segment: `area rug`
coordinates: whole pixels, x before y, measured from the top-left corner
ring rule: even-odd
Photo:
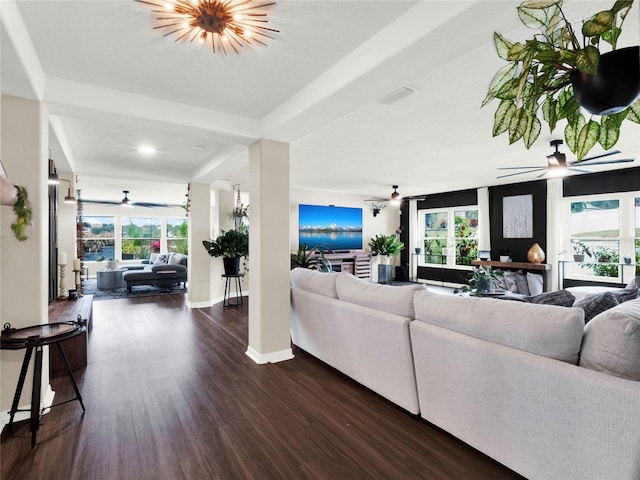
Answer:
[[[83,293],[87,295],[93,295],[93,301],[115,299],[132,298],[137,297],[154,296],[172,294],[182,294],[187,293],[187,288],[180,286],[170,287],[164,286],[160,287],[150,286],[134,286],[131,293],[127,291],[126,287],[110,290],[100,290],[96,288],[96,279],[88,279],[83,282]]]

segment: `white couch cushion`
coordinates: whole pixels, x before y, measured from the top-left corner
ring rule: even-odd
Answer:
[[[474,297],[462,297],[454,295],[441,295],[416,292],[414,299],[416,319],[475,337],[569,363],[577,364],[584,326],[584,313],[581,309]]]
[[[413,319],[415,317],[413,303],[413,295],[416,290],[425,290],[424,286],[420,284],[400,286],[395,286],[373,283],[371,281],[360,279],[352,275],[346,273],[342,273],[337,277],[336,286],[339,299],[352,303],[395,314]]]
[[[333,272],[325,273],[303,268],[294,268],[290,273],[290,277],[291,285],[295,288],[300,288],[315,293],[333,298],[339,298],[336,289],[336,280],[338,273]]]
[[[585,326],[583,343],[579,362],[580,366],[608,373],[617,376],[633,380],[640,381],[640,298],[620,304],[596,316]]]

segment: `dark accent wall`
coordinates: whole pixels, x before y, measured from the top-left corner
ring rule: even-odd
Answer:
[[[534,243],[538,243],[546,253],[546,236],[547,232],[546,225],[547,189],[545,180],[537,181],[490,187],[489,193],[491,252],[491,260],[498,260],[503,251],[507,250],[513,261],[518,262],[527,262],[527,252]],[[503,238],[503,197],[525,195],[533,194],[533,238]]]
[[[417,210],[473,205],[477,205],[477,189],[469,189],[465,190],[428,195],[425,199],[417,202]],[[417,274],[418,278],[435,281],[457,283],[466,283],[469,272],[464,270],[459,270],[447,268],[427,267],[418,267]],[[403,202],[402,219],[405,226],[405,234],[408,242],[408,212],[409,214],[408,202]],[[409,256],[414,250],[414,246],[408,246],[411,248],[405,248],[401,257],[402,265],[409,265]]]
[[[586,195],[633,191],[640,190],[640,166],[635,168],[623,169],[613,171],[566,177],[563,180],[563,196],[568,197]]]

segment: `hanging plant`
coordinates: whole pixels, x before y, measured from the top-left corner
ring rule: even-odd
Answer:
[[[626,119],[640,124],[640,75],[639,46],[616,50],[623,23],[635,0],[619,0],[609,9],[597,13],[582,23],[581,33],[583,37],[582,44],[562,11],[562,0],[530,0],[522,3],[516,9],[524,26],[541,32],[523,43],[509,41],[498,33],[494,33],[494,43],[498,56],[509,63],[497,72],[491,82],[482,106],[494,99],[500,100],[494,119],[493,136],[508,133],[510,145],[521,139],[528,150],[542,132],[539,111],[552,132],[560,120],[566,119],[567,123],[564,132],[565,142],[580,161],[598,143],[607,150],[613,147],[619,139],[621,123]],[[604,70],[619,64],[623,70],[612,74]],[[600,44],[609,45],[611,52],[601,53]],[[595,91],[594,85],[604,85],[604,91]],[[591,113],[587,119],[581,107]]]
[[[24,241],[28,239],[28,237],[24,232],[27,225],[31,225],[32,213],[31,205],[28,199],[27,190],[21,186],[15,186],[17,193],[17,199],[13,206],[13,209],[16,216],[16,221],[10,225],[16,237],[20,241]]]

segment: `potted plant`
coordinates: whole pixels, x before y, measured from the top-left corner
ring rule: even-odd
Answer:
[[[404,247],[404,243],[399,241],[396,235],[382,235],[377,235],[369,241],[369,246],[373,256],[380,255],[381,257],[381,264],[378,265],[378,283],[391,283],[392,277],[392,265],[389,264],[389,257],[398,254]]]
[[[610,149],[618,140],[622,122],[627,119],[640,124],[640,99],[636,100],[640,91],[640,46],[616,50],[623,23],[633,4],[633,0],[617,0],[610,9],[596,13],[583,23],[581,30],[583,40],[581,44],[571,24],[566,18],[562,9],[562,0],[530,0],[522,3],[516,9],[524,26],[541,32],[525,42],[511,42],[498,33],[494,33],[494,43],[498,56],[509,63],[494,75],[482,106],[494,99],[500,100],[494,119],[493,136],[508,132],[510,144],[522,139],[528,150],[541,132],[540,113],[552,132],[560,120],[567,119],[567,124],[564,130],[565,142],[580,161],[599,142],[604,149]],[[587,120],[580,107],[592,114]],[[609,51],[604,53],[601,44],[608,45]]]
[[[455,288],[454,293],[458,293],[460,291],[475,291],[479,295],[495,292],[496,281],[504,277],[504,272],[500,270],[494,270],[488,266],[479,266],[469,275],[468,285],[459,290]]]
[[[32,214],[32,209],[28,197],[27,191],[24,187],[15,185],[16,195],[16,200],[13,206],[13,209],[16,216],[16,221],[11,224],[11,229],[18,240],[23,241],[27,240],[28,238],[24,231],[26,227],[31,224]]]
[[[203,240],[203,246],[212,257],[223,257],[224,269],[226,275],[238,275],[239,270],[240,258],[249,255],[248,246],[249,240],[248,233],[245,231],[232,229],[234,230],[223,231],[215,240]]]
[[[245,206],[241,203],[233,209],[229,215],[229,216],[234,222],[235,229],[239,227],[243,224],[243,219],[248,217],[248,211],[249,205]]]
[[[292,268],[304,268],[317,270],[323,272],[329,272],[333,270],[330,262],[324,255],[324,251],[315,247],[310,248],[305,244],[300,244],[296,254],[292,255],[291,264]]]

